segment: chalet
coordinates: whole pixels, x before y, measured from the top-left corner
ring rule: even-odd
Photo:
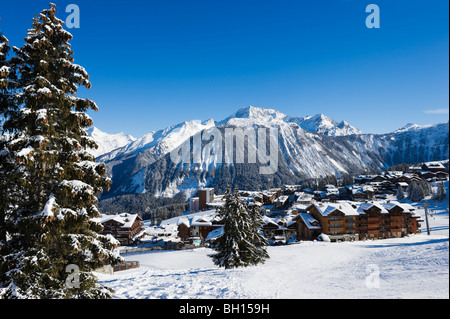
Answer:
[[[102,214],[100,218],[95,218],[94,220],[101,223],[104,227],[100,234],[105,235],[110,234],[121,243],[121,245],[131,245],[138,236],[143,233],[143,223],[141,218],[136,214],[132,214],[122,213],[124,214],[112,215],[108,215]]]
[[[358,240],[359,237],[356,231],[356,222],[359,215],[356,210],[356,206],[353,206],[346,202],[340,202],[338,203],[331,203],[323,204],[325,203],[313,204],[308,207],[308,211],[314,219],[318,221],[321,227],[323,233],[327,234],[332,241],[343,240]]]
[[[383,203],[384,208],[389,211],[389,227],[390,237],[402,237],[411,234],[420,233],[420,224],[421,220],[419,215],[415,212],[415,208],[408,204],[404,203],[395,203]]]
[[[278,196],[276,191],[266,191],[262,192],[263,199],[263,203],[266,205],[269,205],[273,203],[273,202]]]
[[[374,188],[372,186],[368,185],[360,185],[357,184],[353,185],[347,186],[347,191],[349,194],[351,199],[355,201],[364,201],[373,199],[375,192]]]
[[[285,195],[283,195],[277,198],[273,201],[275,211],[276,210],[281,209],[285,207],[288,202],[289,196]]]
[[[296,198],[295,201],[295,203],[304,204],[310,204],[312,203],[314,199],[313,195],[307,193],[301,192],[297,192],[294,194]]]
[[[294,215],[298,215],[299,213],[303,213],[307,212],[307,208],[312,204],[310,203],[305,204],[303,203],[297,203],[297,202],[293,204],[291,208],[291,213]]]
[[[428,162],[430,163],[426,163],[422,164],[421,169],[425,171],[436,172],[445,172],[445,168],[443,164],[439,162]]]
[[[395,184],[389,180],[385,180],[385,181],[370,183],[370,186],[372,186],[373,190],[376,194],[394,194]]]
[[[407,175],[404,175],[400,176],[394,179],[393,182],[396,184],[401,183],[399,182],[405,183],[409,185],[411,182],[411,177]]]
[[[291,195],[298,191],[299,190],[301,186],[299,185],[285,185],[283,189],[283,194],[286,195]]]
[[[305,239],[315,238],[319,231],[327,235],[332,241],[341,240],[378,239],[396,237],[400,237],[420,232],[420,216],[415,213],[415,209],[409,204],[394,202],[383,203],[377,202],[354,203],[348,202],[339,202],[337,203],[321,203],[311,204],[307,209],[307,213],[299,213],[293,218],[297,223],[297,235],[298,239]]]
[[[264,216],[263,219],[264,224],[261,229],[264,235],[270,242],[279,241],[286,242],[287,239],[292,236],[297,237],[297,225],[295,220],[293,220],[292,216],[288,216],[287,218],[275,219]]]
[[[207,211],[202,214],[193,214],[185,216],[178,217],[176,223],[177,227],[178,235],[182,240],[186,240],[193,237],[200,238],[201,240],[205,240],[210,232],[221,227],[222,226],[217,218],[214,214],[215,210],[210,210],[212,211]]]
[[[422,166],[411,166],[408,168],[408,172],[410,173],[414,173],[418,171],[422,170]]]
[[[336,193],[326,193],[324,197],[321,199],[323,200],[325,199],[326,200],[333,203],[338,201],[339,199],[340,201],[340,195]]]
[[[282,195],[282,188],[272,188],[268,191],[275,193],[276,197],[276,198]]]
[[[382,175],[378,175],[374,176],[372,179],[371,178],[369,182],[372,183],[377,183],[384,182],[388,180],[388,178]]]
[[[326,191],[323,191],[317,190],[313,192],[314,198],[313,196],[315,202],[316,201],[323,201],[321,200],[325,199],[326,195],[327,195]]]
[[[177,222],[177,227],[178,235],[182,240],[186,240],[191,237],[190,234],[190,222],[188,218],[186,217],[180,217]]]
[[[429,171],[419,171],[418,174],[422,180],[431,180],[436,179],[436,173]]]
[[[310,214],[305,212],[301,212],[292,219],[297,222],[297,240],[312,240],[318,237],[322,233],[322,229],[319,222]]]
[[[211,231],[221,227],[224,226],[219,223],[219,222],[216,218],[209,216],[202,216],[197,218],[193,218],[191,221],[190,228],[191,228],[190,233],[191,237],[199,237],[203,240],[205,240],[208,235]]]
[[[359,205],[357,210],[359,217],[357,221],[357,230],[360,235],[360,239],[374,239],[385,238],[389,237],[389,213],[384,207],[377,203],[363,203]]]
[[[445,181],[449,179],[449,174],[446,172],[440,172],[440,171],[435,173],[436,175],[436,180],[439,181]]]
[[[381,181],[383,178],[383,180],[387,179],[383,176],[379,175],[361,175],[354,177],[354,179],[355,183],[360,184],[365,184],[371,182]]]
[[[385,174],[385,176],[388,180],[392,182],[393,181],[397,178],[401,177],[403,174],[403,172],[401,171],[387,171]]]
[[[264,224],[261,229],[263,233],[266,238],[270,238],[274,236],[279,234],[278,229],[279,231],[279,225],[273,219],[266,216],[264,216],[263,219]]]
[[[435,172],[427,171],[419,171],[418,174],[422,180],[433,181],[444,181],[448,179],[448,173],[440,171]]]

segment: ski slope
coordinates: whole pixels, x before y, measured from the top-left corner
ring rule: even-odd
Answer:
[[[444,204],[439,207],[431,207],[434,212],[430,218],[431,236],[426,235],[425,221],[422,225],[422,234],[403,238],[382,240],[338,243],[316,242],[302,242],[298,244],[286,246],[268,247],[270,258],[264,265],[230,270],[221,269],[214,265],[208,255],[214,252],[206,247],[187,251],[162,251],[125,255],[126,260],[139,260],[142,267],[109,275],[98,275],[101,281],[115,290],[115,298],[187,298],[191,299],[202,298],[232,299],[237,298],[283,298],[287,299],[308,298],[449,298],[449,215]],[[418,209],[419,214],[424,215],[423,209]]]

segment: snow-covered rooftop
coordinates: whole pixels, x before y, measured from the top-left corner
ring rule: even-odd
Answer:
[[[131,228],[135,221],[138,216],[138,214],[133,214],[121,213],[123,214],[111,215],[102,214],[101,217],[95,218],[93,219],[96,221],[102,223],[104,223],[108,221],[113,220],[119,223],[119,225],[120,223],[122,228]]]
[[[350,204],[346,202],[340,202],[336,203],[327,203],[313,204],[321,214],[325,217],[332,213],[336,211],[341,211],[344,215],[349,216],[355,216],[359,215],[356,209]]]

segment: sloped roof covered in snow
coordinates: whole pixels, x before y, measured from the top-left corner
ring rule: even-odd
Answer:
[[[332,213],[336,211],[340,211],[341,212],[346,216],[356,216],[360,214],[357,211],[353,206],[348,203],[344,202],[340,202],[336,203],[325,203],[313,204],[321,214],[325,217]]]
[[[130,214],[124,213],[122,214],[112,215],[108,215],[102,214],[101,217],[95,218],[94,220],[103,224],[109,221],[115,221],[120,224],[122,228],[131,228],[134,223],[138,217],[138,214]]]
[[[321,229],[321,227],[319,223],[313,216],[308,213],[299,213],[297,218],[301,218],[304,223],[308,229]]]
[[[358,213],[363,214],[365,214],[365,212],[373,207],[375,207],[379,209],[381,214],[387,214],[389,213],[388,210],[379,203],[374,203],[370,202],[370,203],[360,203],[357,209]]]

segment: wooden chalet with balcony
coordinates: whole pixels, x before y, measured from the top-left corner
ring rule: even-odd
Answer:
[[[356,210],[356,206],[352,206],[350,203],[344,202],[340,202],[338,203],[323,203],[313,204],[308,207],[307,210],[310,215],[319,222],[322,232],[328,235],[332,241],[345,240],[358,240],[359,236],[356,230],[356,223],[359,215]]]
[[[215,230],[223,226],[220,222],[215,215],[215,210],[205,211],[203,214],[193,214],[179,217],[176,223],[177,223],[178,236],[183,240],[187,240],[190,238],[199,238],[203,241],[205,241],[211,231]]]
[[[104,228],[101,232],[102,235],[106,235],[110,234],[122,244],[120,245],[129,245],[133,243],[135,238],[139,237],[139,236],[143,231],[143,225],[142,218],[136,214],[132,214],[122,213],[124,214],[112,215],[101,215],[101,217],[93,219],[102,224]]]
[[[376,239],[380,239],[396,237],[401,237],[420,232],[420,216],[415,213],[415,209],[411,205],[397,202],[383,203],[376,202],[366,203],[339,202],[337,203],[320,203],[312,204],[306,208],[307,213],[299,213],[294,219],[298,225],[297,235],[299,240],[314,239],[319,231],[329,236],[332,241],[345,240]]]
[[[297,222],[297,240],[312,240],[318,237],[322,233],[322,229],[319,222],[310,214],[305,212],[300,212],[292,219]]]

